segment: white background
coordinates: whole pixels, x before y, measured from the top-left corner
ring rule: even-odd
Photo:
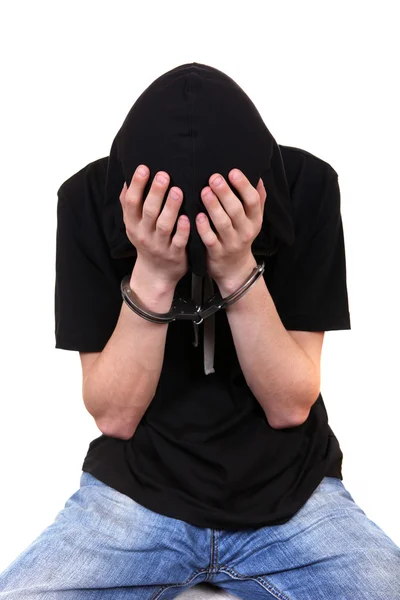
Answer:
[[[305,149],[331,164],[339,175],[346,250],[349,300],[352,330],[326,332],[322,355],[322,392],[331,425],[342,447],[344,483],[364,512],[400,545],[399,492],[399,240],[399,95],[396,89],[399,69],[398,23],[395,18],[395,2],[206,2],[92,2],[12,2],[3,8],[0,37],[2,62],[1,127],[1,329],[2,333],[1,416],[0,572],[49,525],[79,485],[81,466],[90,441],[101,434],[82,402],[79,352],[55,349],[54,320],[55,239],[57,190],[63,181],[90,162],[108,155],[113,139],[134,101],[154,79],[176,66],[193,61],[216,67],[231,76],[251,97],[278,143]]]

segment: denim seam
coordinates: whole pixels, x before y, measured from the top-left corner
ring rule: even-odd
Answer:
[[[245,576],[240,574],[232,568],[228,566],[224,566],[219,568],[219,572],[223,572],[235,579],[246,580],[253,580],[279,600],[291,600],[291,598],[285,594],[281,592],[270,582],[265,578],[260,576],[258,577]]]
[[[177,584],[171,584],[165,585],[160,588],[153,593],[149,598],[148,600],[158,600],[163,593],[168,590],[169,590],[174,587],[181,587],[186,585],[192,581],[199,575],[205,573],[209,574],[208,570],[201,569],[201,570],[196,571],[191,575],[184,582]]]
[[[218,532],[216,529],[212,529],[211,532],[212,537],[211,540],[211,550],[210,565],[208,569],[207,574],[205,581],[210,581],[215,573],[218,571],[218,555],[219,549],[218,540],[219,540],[218,536]]]
[[[210,563],[207,574],[206,581],[209,580],[211,572],[213,568],[215,556],[215,531],[213,528],[211,531],[211,552]]]

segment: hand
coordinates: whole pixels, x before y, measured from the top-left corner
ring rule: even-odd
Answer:
[[[203,202],[206,207],[217,230],[217,235],[212,229],[206,214],[200,212],[196,218],[196,226],[199,234],[207,249],[207,271],[220,288],[236,282],[240,285],[250,274],[257,263],[251,252],[251,244],[261,230],[265,202],[267,194],[261,177],[255,189],[250,183],[243,173],[237,169],[232,169],[228,175],[229,179],[238,191],[243,200],[243,204],[230,188],[222,176],[216,173],[209,178],[210,187],[203,188],[201,195]],[[221,177],[220,185],[216,185],[217,176]],[[238,179],[233,179],[235,174],[239,175]]]
[[[155,175],[165,175],[164,183],[158,181],[156,176],[153,181],[144,203],[142,197],[149,175],[149,170],[146,166],[146,175],[141,175],[139,171],[141,165],[136,169],[128,190],[125,181],[120,197],[127,237],[135,247],[138,255],[138,260],[150,278],[154,278],[160,284],[175,287],[177,283],[188,270],[188,262],[186,248],[190,230],[190,222],[187,216],[181,215],[177,222],[177,230],[171,240],[171,236],[183,198],[183,194],[180,188],[173,186],[170,191],[166,202],[160,215],[160,210],[169,182],[169,175],[162,170]],[[175,191],[176,198],[172,197]]]

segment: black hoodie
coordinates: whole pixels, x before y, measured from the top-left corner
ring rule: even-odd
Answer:
[[[111,256],[117,258],[136,255],[136,250],[126,235],[119,195],[125,181],[129,185],[137,167],[142,163],[150,167],[150,175],[143,196],[144,201],[157,171],[164,170],[171,176],[167,193],[172,186],[179,186],[183,192],[183,200],[179,213],[189,216],[191,228],[187,247],[189,270],[192,274],[192,299],[198,304],[199,299],[210,297],[214,290],[206,269],[206,250],[197,230],[195,219],[199,212],[208,212],[199,195],[214,172],[222,174],[233,192],[238,194],[227,178],[231,168],[240,168],[255,188],[261,176],[268,191],[268,199],[265,204],[263,226],[252,246],[253,254],[258,257],[269,256],[275,252],[281,243],[291,245],[294,241],[294,227],[292,218],[289,191],[279,147],[264,123],[254,104],[238,84],[220,70],[199,63],[190,63],[172,69],[155,80],[134,103],[112,143],[107,169],[103,219]],[[204,323],[204,334],[208,336],[204,349],[204,368],[206,374],[214,373],[214,338],[215,316],[211,315]],[[209,219],[212,229],[216,231],[213,221]]]
[[[112,143],[110,155],[91,162],[64,182],[58,190],[55,303],[55,325],[56,347],[83,352],[101,352],[114,332],[121,309],[121,281],[134,267],[137,252],[126,236],[119,197],[124,181],[129,184],[136,166],[144,162],[151,170],[148,188],[157,170],[165,170],[185,196],[180,210],[191,218],[191,236],[188,243],[189,269],[176,286],[176,293],[184,298],[198,292],[196,283],[205,277],[205,251],[194,222],[197,212],[206,211],[199,194],[213,172],[219,172],[226,178],[231,168],[241,168],[254,186],[262,176],[267,192],[263,226],[252,247],[254,255],[266,261],[263,278],[283,326],[288,330],[319,331],[350,329],[343,228],[341,219],[338,174],[327,162],[302,149],[276,144],[249,98],[228,76],[209,66],[193,63],[168,71],[147,88],[133,106]],[[199,348],[193,345],[191,321],[177,320],[168,325],[163,363],[157,389],[133,436],[128,441],[103,435],[91,441],[82,469],[149,509],[199,526],[238,530],[287,522],[300,508],[325,476],[341,477],[342,451],[329,423],[321,393],[317,398],[306,421],[297,427],[273,428],[247,383],[238,358],[225,309],[215,312],[215,370],[202,358]]]
[[[195,225],[195,218],[198,212],[207,212],[199,194],[215,171],[221,173],[234,193],[238,193],[228,180],[227,174],[233,167],[242,170],[255,188],[261,176],[268,191],[268,200],[265,204],[263,227],[252,245],[253,254],[268,255],[275,251],[276,236],[289,246],[295,241],[289,191],[279,146],[267,128],[255,106],[243,90],[229,76],[214,68],[196,63],[190,63],[172,69],[154,81],[134,103],[112,143],[107,169],[104,212],[104,225],[112,258],[136,255],[136,250],[126,236],[119,197],[124,181],[129,185],[136,168],[145,163],[150,169],[150,176],[143,195],[144,200],[157,170],[164,170],[171,176],[167,193],[173,185],[183,189],[183,200],[179,214],[187,214],[191,223],[191,231],[187,246],[189,271],[201,277],[206,276],[206,250]]]

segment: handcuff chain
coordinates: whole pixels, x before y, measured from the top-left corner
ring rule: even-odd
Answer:
[[[147,320],[158,323],[168,323],[177,320],[188,319],[192,320],[195,325],[199,325],[208,317],[222,308],[229,306],[237,301],[248,291],[265,270],[265,261],[261,261],[253,270],[248,279],[234,292],[223,299],[219,291],[208,299],[203,305],[195,305],[192,300],[188,301],[180,297],[173,299],[171,309],[166,313],[158,313],[144,307],[140,302],[136,294],[130,287],[130,275],[126,275],[122,280],[120,286],[122,297],[126,304],[135,312]],[[190,310],[182,310],[185,306],[189,306]]]

